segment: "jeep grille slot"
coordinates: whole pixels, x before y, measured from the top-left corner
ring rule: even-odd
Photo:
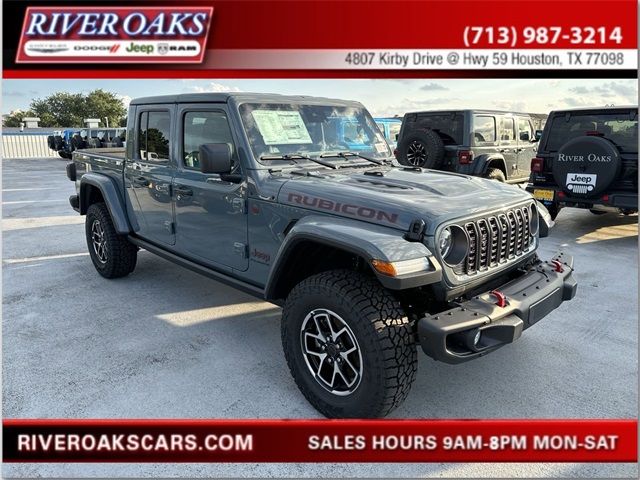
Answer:
[[[469,247],[467,257],[465,261],[466,265],[466,268],[464,273],[471,274],[476,272],[476,260],[477,240],[476,227],[474,223],[469,223],[465,225],[465,229],[469,237]]]
[[[459,275],[473,275],[490,270],[518,257],[528,252],[532,244],[530,233],[530,205],[523,207],[511,209],[496,216],[481,218],[465,223],[464,229],[469,239],[469,247],[466,258],[458,266],[454,267],[454,274]]]

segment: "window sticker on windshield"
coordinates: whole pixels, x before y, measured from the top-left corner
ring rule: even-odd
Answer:
[[[293,111],[255,110],[252,113],[254,119],[266,145],[297,144],[312,144],[311,138],[304,122],[299,112]]]
[[[379,153],[387,153],[387,145],[384,143],[376,143],[375,146],[376,151]]]

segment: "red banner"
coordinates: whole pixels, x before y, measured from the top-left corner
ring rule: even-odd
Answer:
[[[4,420],[3,457],[5,462],[333,462],[637,462],[637,420],[382,420],[370,421],[348,420],[18,420]]]

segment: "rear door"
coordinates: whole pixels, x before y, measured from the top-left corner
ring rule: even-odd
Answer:
[[[538,142],[533,142],[534,136],[534,130],[530,120],[528,117],[520,116],[518,118],[518,143],[517,154],[518,176],[522,178],[528,178],[530,175],[530,167],[532,158],[536,157]]]
[[[499,147],[498,151],[504,156],[507,173],[507,180],[511,180],[519,176],[517,160],[517,150],[518,146],[516,138],[516,119],[510,115],[506,115],[499,117],[500,122],[499,137]]]
[[[125,166],[125,184],[129,202],[135,218],[134,227],[136,234],[142,238],[156,243],[170,245],[175,245],[174,214],[171,193],[171,185],[176,163],[172,157],[172,121],[175,105],[149,105],[136,108],[134,150],[132,155],[127,155]]]
[[[237,142],[232,133],[226,104],[212,104],[207,106],[183,104],[178,106],[179,137],[179,160],[173,188],[176,214],[177,247],[181,252],[197,261],[219,269],[232,269],[243,271],[248,268],[248,217],[246,209],[247,186],[245,179],[240,183],[233,183],[222,180],[218,174],[202,174],[199,168],[198,150],[201,144],[226,143],[230,146],[234,165],[231,173],[242,173],[236,148]]]

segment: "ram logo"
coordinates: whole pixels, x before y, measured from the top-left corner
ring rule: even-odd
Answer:
[[[596,184],[597,175],[593,174],[575,173],[570,173],[567,175],[567,179],[566,183],[567,189],[576,194],[586,194],[594,189]]]
[[[158,53],[161,55],[166,55],[169,51],[169,44],[165,43],[160,43],[157,45],[158,51]]]

